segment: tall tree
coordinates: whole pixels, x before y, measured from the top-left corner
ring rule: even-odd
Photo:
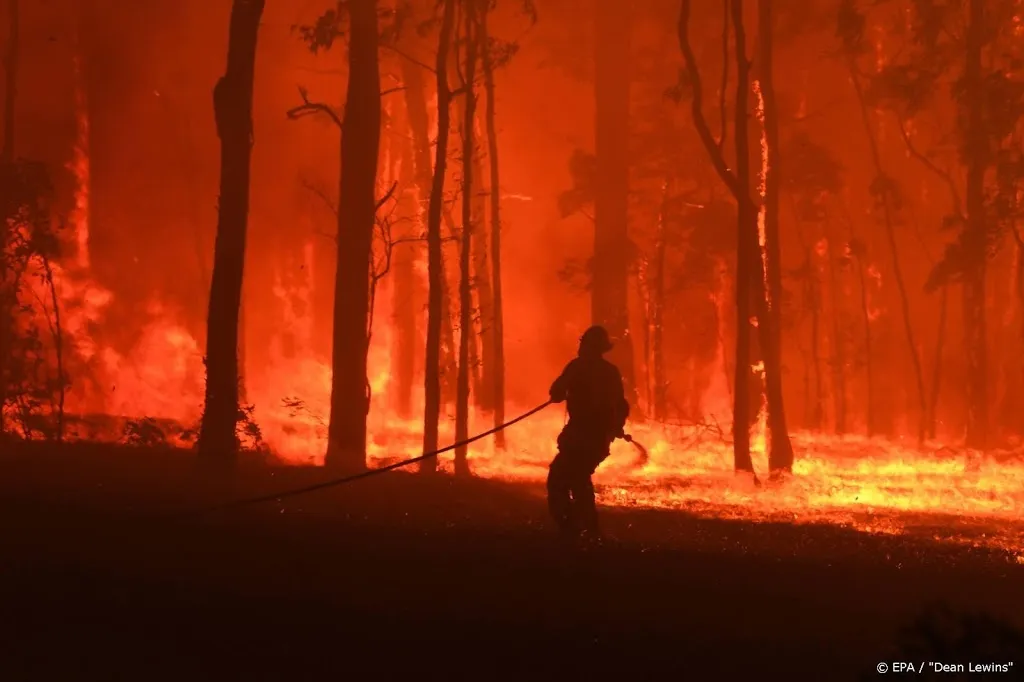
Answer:
[[[366,423],[370,400],[367,364],[370,330],[370,282],[377,203],[376,184],[380,145],[381,105],[377,5],[376,0],[350,0],[347,4],[350,22],[348,58],[349,73],[344,114],[341,129],[341,164],[337,234],[337,263],[334,305],[331,406],[325,466],[345,470],[360,470],[366,467]]]
[[[968,0],[968,13],[965,41],[966,45],[963,78],[963,107],[966,111],[962,145],[966,166],[966,200],[967,220],[962,239],[964,271],[963,276],[963,314],[965,333],[964,342],[968,365],[967,394],[968,398],[966,446],[984,450],[988,444],[989,410],[988,401],[988,357],[986,321],[986,287],[988,232],[985,210],[985,172],[990,160],[989,141],[990,133],[986,128],[985,112],[987,96],[982,70],[982,52],[987,30],[985,23],[985,3],[981,0]]]
[[[462,120],[462,216],[459,289],[460,299],[460,330],[455,431],[456,443],[468,440],[470,377],[470,359],[469,346],[474,330],[472,311],[471,265],[472,257],[474,195],[473,191],[475,156],[475,127],[477,98],[474,83],[478,55],[477,0],[464,0],[462,41],[465,51],[464,101],[465,105]],[[462,445],[455,450],[455,471],[458,476],[470,474],[467,458],[468,446]]]
[[[632,341],[629,334],[628,286],[630,244],[628,235],[630,66],[629,55],[631,47],[632,2],[607,2],[596,4],[595,77],[596,124],[596,190],[594,212],[594,247],[591,295],[592,323],[604,325],[616,341],[611,356],[623,375],[627,398],[632,406],[637,407],[637,398]]]
[[[441,233],[445,176],[447,169],[447,151],[449,137],[452,93],[448,83],[447,69],[455,18],[455,0],[444,0],[443,13],[435,65],[437,84],[438,128],[433,175],[429,200],[427,231],[428,253],[428,315],[425,368],[425,399],[423,449],[425,453],[438,450],[441,389],[439,369],[441,356],[440,347],[443,286],[442,238]],[[420,472],[432,472],[436,470],[436,458],[421,461]]]
[[[15,155],[15,125],[17,94],[17,81],[20,51],[20,0],[8,0],[9,21],[10,25],[5,61],[5,85],[3,145],[0,151],[0,163],[9,168],[13,166]],[[14,303],[9,297],[7,282],[6,254],[9,240],[7,218],[15,207],[4,204],[0,224],[0,307],[0,380],[0,444],[6,427],[4,413],[7,400],[8,377],[7,373],[14,322],[12,308]]]
[[[865,96],[862,74],[857,64],[857,57],[865,50],[859,31],[840,30],[850,78],[857,100],[872,162],[876,176],[871,185],[871,190],[877,206],[881,208],[881,214],[891,258],[894,278],[900,297],[905,339],[914,372],[916,393],[919,407],[918,440],[920,445],[925,439],[929,417],[928,400],[924,383],[924,369],[911,315],[910,298],[901,262],[895,229],[896,209],[900,201],[895,180],[886,173],[877,136],[871,121],[871,112]],[[844,3],[841,7],[840,22],[849,22],[848,13],[855,11],[850,3]]]
[[[773,412],[784,421],[780,382],[777,393],[772,387],[771,374],[781,372],[781,367],[773,366],[772,331],[765,286],[765,272],[758,239],[757,208],[751,197],[749,158],[750,154],[747,120],[750,83],[750,63],[747,57],[742,0],[730,0],[730,13],[733,29],[737,79],[735,102],[734,128],[736,159],[733,172],[725,158],[722,148],[712,134],[703,111],[703,96],[701,76],[689,38],[691,0],[682,0],[678,28],[678,37],[685,64],[685,76],[692,94],[691,113],[698,134],[717,173],[729,190],[737,204],[736,332],[734,408],[734,465],[737,471],[753,471],[750,453],[750,386],[746,369],[751,363],[751,302],[756,316],[760,345],[764,349],[766,378],[768,383],[769,417]],[[780,429],[770,440],[771,448],[791,449],[786,430]],[[770,457],[777,463],[792,459],[784,452]]]
[[[764,360],[764,369],[768,408],[768,421],[770,442],[769,467],[772,472],[791,472],[793,460],[793,451],[789,435],[783,396],[781,346],[782,267],[779,216],[779,145],[778,115],[774,83],[773,0],[758,0],[759,86],[763,104],[762,110],[765,141],[764,190],[764,267],[766,272],[768,328],[761,332]]]
[[[218,80],[213,92],[216,127],[221,146],[220,200],[207,324],[206,381],[205,403],[198,442],[198,454],[205,459],[229,462],[234,460],[238,447],[235,430],[239,415],[239,366],[238,362],[239,318],[243,280],[249,205],[251,151],[253,142],[252,106],[257,37],[265,0],[234,0],[230,20],[226,73]]]
[[[486,108],[486,127],[489,169],[490,231],[490,255],[493,287],[492,292],[493,386],[492,406],[495,426],[501,425],[505,418],[505,370],[503,324],[503,308],[501,270],[501,213],[498,140],[496,126],[494,69],[495,65],[494,47],[488,33],[488,19],[490,12],[489,7],[484,10],[481,22],[481,62]],[[496,435],[496,445],[502,450],[505,446],[505,435],[502,429]]]

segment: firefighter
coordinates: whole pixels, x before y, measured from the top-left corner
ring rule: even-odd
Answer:
[[[599,465],[609,456],[611,442],[624,436],[624,428],[629,412],[621,375],[617,367],[602,356],[613,348],[608,332],[603,326],[591,326],[580,338],[578,354],[566,367],[549,389],[552,402],[566,402],[569,418],[557,441],[558,453],[550,465],[547,486],[549,510],[566,539],[575,539],[581,536],[597,537],[599,533],[594,489],[591,477]]]

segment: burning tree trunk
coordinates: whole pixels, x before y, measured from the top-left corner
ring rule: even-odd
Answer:
[[[492,48],[488,34],[488,20],[489,10],[485,10],[481,22],[481,56],[486,104],[486,124],[488,148],[491,221],[490,257],[493,281],[492,332],[494,346],[493,377],[493,406],[495,427],[503,423],[505,414],[503,312],[501,270],[501,237],[499,164],[496,125],[494,68]],[[496,446],[502,450],[505,446],[505,435],[503,430],[496,433]]]
[[[629,246],[628,227],[629,164],[628,158],[630,70],[628,55],[630,50],[631,4],[627,2],[606,2],[597,5],[596,14],[595,92],[596,106],[596,193],[594,211],[595,231],[592,282],[592,323],[605,326],[616,342],[611,356],[621,371],[628,401],[635,407],[637,398],[632,342],[629,333],[628,294]]]
[[[987,137],[985,129],[985,89],[982,76],[981,56],[985,30],[984,21],[984,4],[982,0],[969,0],[969,17],[966,32],[966,57],[964,75],[967,127],[964,133],[967,166],[966,193],[967,222],[962,242],[964,267],[963,292],[963,315],[965,330],[965,348],[968,366],[967,395],[968,399],[966,444],[968,448],[985,449],[988,441],[988,424],[987,339],[985,309],[986,271],[986,227],[984,185]]]
[[[869,145],[869,149],[877,176],[872,186],[872,190],[881,205],[885,230],[893,265],[893,273],[900,296],[905,336],[912,362],[916,383],[920,413],[918,429],[918,442],[923,444],[926,433],[927,413],[927,399],[924,386],[924,373],[911,318],[909,296],[903,276],[895,233],[891,194],[893,190],[891,186],[892,180],[885,173],[882,162],[877,140],[870,121],[869,112],[855,67],[851,59],[849,67],[851,78],[857,97],[862,119]]]
[[[760,91],[763,103],[763,121],[766,146],[764,170],[764,239],[768,327],[758,324],[763,348],[770,437],[769,469],[773,472],[790,472],[793,464],[793,453],[784,408],[781,351],[781,324],[782,278],[779,218],[779,190],[778,167],[779,144],[778,117],[773,78],[773,25],[771,0],[759,0],[758,5]],[[758,313],[759,320],[763,322],[762,315]]]
[[[758,211],[751,198],[749,170],[749,140],[746,117],[748,100],[750,65],[746,55],[742,0],[731,0],[731,13],[735,36],[735,53],[737,64],[736,112],[734,122],[736,155],[735,174],[729,167],[720,148],[712,135],[702,110],[703,98],[700,74],[688,36],[690,0],[682,0],[678,29],[679,42],[692,92],[691,112],[697,131],[715,169],[737,202],[737,267],[736,286],[737,328],[734,403],[734,464],[737,471],[753,471],[750,453],[750,392],[749,371],[751,356],[751,300],[756,311],[760,343],[765,349],[766,368],[769,377],[781,367],[771,367],[778,351],[772,349],[771,319],[766,298],[764,266],[759,254],[757,215]],[[784,426],[772,434],[771,448],[780,448],[780,454],[770,455],[778,468],[792,457],[781,402],[781,377],[777,394],[770,381],[768,396],[777,398],[779,405],[769,406],[769,416],[773,410]]]
[[[221,147],[220,201],[207,325],[206,382],[205,404],[198,442],[199,456],[209,459],[232,461],[237,451],[235,429],[239,414],[238,393],[239,370],[238,359],[239,314],[243,281],[249,202],[250,162],[253,137],[252,116],[253,86],[257,37],[264,4],[263,0],[234,0],[231,15],[226,73],[217,83],[213,92],[215,116]]]
[[[2,443],[6,427],[4,411],[7,402],[8,376],[7,371],[10,358],[11,336],[13,332],[13,310],[14,302],[8,289],[7,254],[9,239],[7,217],[14,209],[7,201],[0,208],[1,213],[0,218],[0,443]],[[17,78],[19,65],[20,41],[20,0],[8,0],[10,30],[5,63],[5,91],[3,145],[0,155],[0,162],[9,168],[13,166],[14,160],[16,103],[17,101]]]
[[[381,119],[380,81],[376,0],[351,0],[348,4],[350,20],[350,40],[348,54],[349,75],[341,134],[341,164],[337,234],[337,264],[334,305],[331,407],[325,463],[328,467],[350,470],[365,469],[366,420],[369,409],[367,358],[370,329],[370,275],[373,237],[376,221],[376,183],[379,154]]]
[[[469,398],[470,388],[469,345],[473,333],[471,273],[472,257],[473,209],[474,132],[476,101],[474,82],[477,58],[476,0],[468,0],[464,8],[465,80],[465,106],[462,118],[462,217],[459,290],[460,298],[460,332],[455,434],[456,443],[468,440]],[[455,451],[455,471],[457,475],[470,475],[467,458],[468,446],[460,445]]]
[[[452,96],[447,80],[447,66],[454,21],[455,0],[445,0],[435,67],[438,98],[438,134],[433,177],[430,194],[427,225],[429,290],[428,295],[428,320],[425,367],[425,401],[423,450],[428,453],[437,450],[441,391],[439,372],[443,274],[441,229],[444,187],[447,164],[447,151],[450,123],[450,108]],[[436,471],[436,459],[428,458],[421,463],[420,469],[423,473]]]

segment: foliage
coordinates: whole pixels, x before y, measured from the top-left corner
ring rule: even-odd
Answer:
[[[166,447],[168,443],[168,437],[155,418],[150,417],[128,420],[124,427],[121,443],[133,447],[149,448]]]
[[[50,212],[53,190],[46,164],[24,160],[0,165],[0,208],[4,225],[4,242],[1,254],[3,279],[0,283],[0,324],[6,347],[0,379],[4,385],[4,415],[12,417],[21,437],[28,439],[39,437],[60,437],[64,391],[68,382],[63,372],[58,371],[60,349],[56,346],[61,336],[53,304],[54,285],[52,263],[60,253],[60,226],[51,221]]]
[[[902,42],[878,73],[859,74],[867,80],[865,99],[870,106],[894,113],[902,125],[905,120],[923,117],[926,111],[935,119],[946,107],[956,114],[948,121],[934,121],[936,145],[920,152],[904,129],[904,139],[910,152],[948,185],[956,210],[942,222],[939,229],[957,228],[958,234],[931,272],[925,287],[929,292],[957,279],[976,264],[968,262],[968,225],[957,187],[960,172],[947,170],[934,160],[938,151],[946,152],[946,139],[956,143],[948,145],[949,165],[959,162],[963,167],[974,161],[984,165],[986,178],[984,216],[973,224],[984,224],[985,253],[993,254],[1023,214],[1019,200],[1024,168],[1021,151],[1024,145],[1019,128],[1024,116],[1024,83],[1012,75],[1024,65],[1014,12],[1014,3],[984,3],[982,24],[978,29],[986,56],[982,68],[979,98],[967,92],[966,74],[968,22],[967,3],[936,0],[913,0],[909,13],[889,0],[858,5],[856,0],[841,1],[836,32],[844,52],[857,72],[856,60],[868,52],[865,37],[870,20],[887,28],[888,35],[902,38]],[[899,201],[898,187],[891,178],[877,178],[870,189],[875,200]],[[980,114],[980,126],[971,125],[972,110]]]
[[[824,202],[827,196],[837,194],[842,188],[842,165],[830,150],[814,141],[804,131],[797,131],[788,137],[783,147],[784,151],[779,162],[779,175],[786,191],[791,193],[795,200],[800,219],[810,221],[820,221],[825,219],[826,213]]]

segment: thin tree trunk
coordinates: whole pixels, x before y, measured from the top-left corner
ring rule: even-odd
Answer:
[[[416,369],[416,350],[419,346],[417,305],[421,294],[416,275],[415,266],[419,249],[417,244],[410,242],[395,250],[392,259],[393,275],[393,320],[396,336],[394,349],[395,365],[393,376],[394,408],[400,417],[407,419],[412,417],[413,405],[413,392]],[[399,152],[400,156],[398,178],[400,189],[398,213],[407,221],[408,227],[398,236],[402,239],[409,240],[419,237],[421,210],[415,199],[416,174],[413,159],[414,155],[412,143],[402,138]]]
[[[488,31],[488,21],[489,11],[485,11],[481,23],[482,65],[486,106],[486,123],[489,169],[491,224],[490,252],[493,288],[492,322],[494,350],[493,373],[493,400],[494,426],[500,426],[505,420],[505,379],[501,266],[501,236],[499,164],[495,104],[495,90],[493,56]],[[499,449],[505,448],[505,435],[503,430],[496,433],[496,444]]]
[[[350,34],[348,55],[349,73],[341,135],[341,167],[339,190],[332,360],[331,408],[325,466],[346,471],[360,471],[366,468],[366,421],[369,410],[367,360],[370,332],[370,285],[373,237],[376,221],[376,183],[380,149],[381,112],[377,8],[376,0],[349,0]]]
[[[200,458],[228,463],[235,461],[238,445],[235,433],[239,412],[238,335],[249,205],[250,166],[253,139],[252,110],[254,70],[258,32],[264,5],[264,0],[234,0],[230,21],[227,66],[213,93],[218,136],[221,142],[220,202],[208,312],[206,365],[207,373],[205,404],[197,446]]]
[[[756,243],[756,216],[749,192],[749,154],[746,109],[748,82],[743,78],[748,68],[744,47],[745,41],[742,22],[742,1],[730,0],[735,33],[736,53],[739,57],[736,111],[734,119],[736,156],[735,173],[731,170],[711,133],[702,109],[703,99],[700,73],[688,36],[691,0],[682,0],[678,26],[678,37],[692,91],[691,112],[694,124],[711,161],[720,177],[727,186],[737,202],[737,266],[735,282],[736,317],[736,336],[733,401],[733,436],[734,466],[737,472],[753,472],[750,448],[749,382],[750,352],[750,251],[748,233],[752,231]]]
[[[653,412],[655,420],[662,422],[667,418],[667,382],[665,374],[664,351],[665,266],[667,246],[666,227],[665,223],[667,219],[666,213],[671,183],[666,181],[664,191],[662,210],[659,217],[655,239],[654,270],[651,291],[651,322],[652,330],[651,349],[653,369]]]
[[[929,404],[928,437],[934,440],[937,435],[937,410],[941,393],[942,373],[948,310],[948,285],[942,287],[940,306],[940,316],[937,333],[935,356],[933,360],[932,377],[932,389]],[[1020,278],[1022,266],[1018,265],[1018,278]],[[1018,279],[1018,291],[1020,296],[1020,280]],[[1024,304],[1024,298],[1021,298],[1022,304]]]
[[[984,178],[987,152],[984,113],[984,87],[982,81],[981,55],[984,38],[984,0],[969,0],[969,21],[966,29],[965,94],[967,105],[966,155],[967,169],[966,201],[967,219],[963,242],[965,268],[963,286],[963,308],[967,365],[967,395],[968,399],[966,444],[968,448],[983,450],[988,446],[988,361],[985,307],[986,273],[986,223],[984,200]]]
[[[0,222],[0,311],[0,445],[2,445],[6,428],[6,422],[4,413],[7,400],[8,378],[8,367],[13,329],[13,293],[9,288],[6,256],[9,239],[9,228],[6,218],[16,207],[5,205],[0,208],[3,212],[3,218]],[[9,168],[13,165],[15,152],[15,125],[17,94],[17,81],[20,51],[20,0],[8,0],[10,31],[5,62],[5,86],[3,146],[0,161]]]
[[[734,118],[734,129],[736,153],[737,205],[736,334],[733,436],[734,440],[734,465],[737,471],[753,471],[750,449],[751,393],[750,371],[752,344],[750,322],[753,260],[757,257],[749,238],[752,231],[756,234],[756,218],[754,209],[749,200],[749,147],[747,121],[747,106],[749,82],[749,64],[745,51],[745,33],[742,21],[742,0],[730,0],[733,21],[735,49],[737,61],[736,111]]]
[[[57,368],[58,392],[58,399],[55,430],[55,437],[58,442],[63,442],[65,426],[65,407],[67,382],[65,374],[63,332],[59,298],[57,293],[53,270],[49,258],[44,255],[42,259],[47,287],[49,291],[54,314],[53,335]]]
[[[473,241],[473,278],[477,299],[477,328],[479,329],[480,349],[477,371],[474,376],[478,383],[474,385],[474,400],[476,405],[486,413],[493,412],[494,386],[494,364],[495,347],[493,318],[494,298],[491,277],[490,256],[488,248],[489,240],[486,228],[487,196],[483,191],[474,190],[472,199],[474,232]],[[473,176],[476,183],[480,184],[485,176],[480,154],[473,153]],[[482,129],[474,121],[474,139],[480,139]],[[479,58],[481,47],[480,39],[476,38],[476,50]],[[482,20],[478,18],[477,25],[481,26]]]
[[[760,88],[762,92],[767,162],[765,170],[765,267],[767,294],[767,329],[762,322],[759,327],[764,363],[770,439],[769,467],[772,472],[785,473],[792,471],[793,454],[784,407],[781,350],[781,322],[782,280],[781,241],[779,221],[779,147],[778,118],[773,75],[773,27],[772,0],[759,0],[758,5]],[[758,307],[762,297],[757,296]]]
[[[474,83],[477,58],[476,0],[467,0],[464,10],[465,72],[465,106],[462,118],[462,217],[459,290],[460,298],[460,332],[455,434],[456,443],[460,443],[468,439],[469,401],[470,388],[469,345],[474,332],[472,313],[472,291],[471,282],[473,219],[473,184],[476,102]],[[455,475],[469,476],[470,472],[467,458],[469,446],[461,445],[455,449]]]
[[[637,388],[631,339],[629,333],[628,287],[629,251],[628,220],[629,174],[629,153],[628,146],[630,75],[629,59],[632,16],[631,2],[607,2],[596,5],[595,77],[597,178],[594,214],[594,247],[592,281],[592,323],[604,325],[616,342],[610,356],[621,371],[628,401],[635,408],[637,404]]]
[[[836,411],[835,418],[835,433],[840,436],[846,433],[847,412],[846,407],[846,357],[842,332],[839,287],[836,274],[835,257],[836,245],[829,239],[828,259],[832,305],[833,367],[832,366],[834,402]]]
[[[924,372],[912,322],[909,297],[901,267],[892,211],[888,178],[884,170],[876,136],[871,125],[869,113],[862,87],[852,60],[849,65],[849,71],[858,101],[872,159],[877,175],[876,181],[881,197],[885,230],[893,265],[893,272],[901,300],[901,308],[906,340],[911,358],[916,384],[920,414],[918,430],[918,444],[923,444],[926,432],[927,416],[927,399],[924,384]]]
[[[447,149],[450,130],[450,108],[452,96],[447,80],[447,65],[455,14],[455,0],[445,0],[435,67],[438,98],[438,130],[434,169],[429,201],[427,235],[428,245],[428,321],[425,366],[425,402],[423,452],[432,452],[438,450],[438,432],[440,411],[441,389],[439,370],[441,358],[440,347],[443,286],[443,271],[441,229],[444,187],[447,164]],[[436,472],[436,458],[428,458],[420,463],[420,472]]]

